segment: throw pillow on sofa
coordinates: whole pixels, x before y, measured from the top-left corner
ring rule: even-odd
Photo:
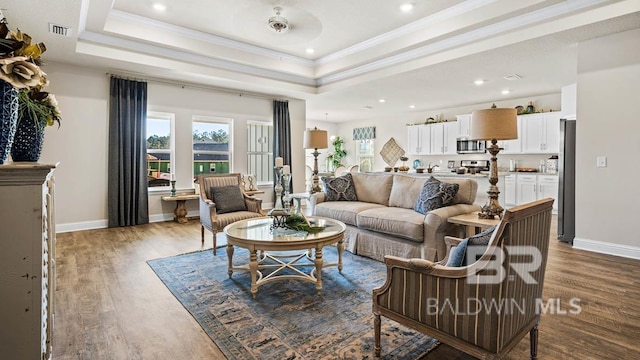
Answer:
[[[212,200],[215,204],[217,213],[221,214],[239,211],[246,211],[247,209],[244,197],[239,186],[235,185],[229,185],[227,186],[215,186],[211,187],[210,192],[212,195]]]
[[[358,201],[351,173],[347,173],[338,177],[321,177],[324,185],[325,199],[327,201]]]
[[[421,190],[418,198],[414,206],[414,211],[424,214],[432,210],[446,206],[452,203],[453,200],[459,189],[459,184],[454,184],[442,182],[432,176],[424,184]]]

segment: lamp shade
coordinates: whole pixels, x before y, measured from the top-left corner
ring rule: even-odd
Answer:
[[[472,112],[470,126],[470,138],[474,140],[509,140],[518,138],[517,125],[517,113],[516,109],[508,108],[493,108],[489,109],[477,110]]]
[[[316,127],[313,129],[309,129],[305,130],[304,135],[303,147],[306,149],[324,149],[328,148],[328,132],[325,130],[320,130]]]

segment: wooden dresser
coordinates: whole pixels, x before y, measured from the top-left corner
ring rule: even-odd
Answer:
[[[4,359],[47,359],[51,358],[55,279],[55,232],[54,183],[53,172],[57,165],[33,163],[13,163],[0,166],[0,355]]]

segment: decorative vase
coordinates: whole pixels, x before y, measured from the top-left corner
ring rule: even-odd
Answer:
[[[18,91],[10,84],[0,79],[0,164],[4,164],[7,159],[9,153],[10,153],[16,131],[16,127],[18,114]]]
[[[40,158],[44,137],[46,125],[38,119],[33,119],[27,110],[20,117],[18,121],[12,148],[11,149],[11,153],[13,161],[20,162],[37,162]]]

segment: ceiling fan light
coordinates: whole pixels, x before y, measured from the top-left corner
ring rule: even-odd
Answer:
[[[290,27],[288,20],[280,15],[281,7],[274,7],[274,11],[277,15],[269,18],[268,23],[269,28],[273,30],[278,33],[285,33],[289,31]]]

